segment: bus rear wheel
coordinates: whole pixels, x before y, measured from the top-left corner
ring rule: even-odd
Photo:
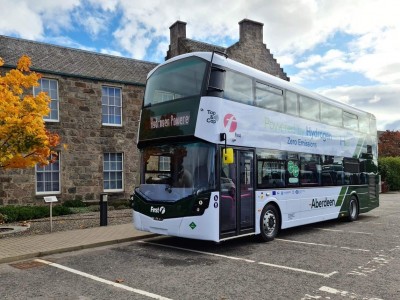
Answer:
[[[260,223],[260,235],[261,241],[268,242],[268,241],[272,241],[277,235],[279,231],[280,227],[280,216],[278,211],[274,205],[268,204],[263,209],[261,214]]]
[[[353,221],[357,220],[359,213],[358,202],[357,197],[353,196],[352,195],[349,202],[348,211],[348,221],[352,222]]]

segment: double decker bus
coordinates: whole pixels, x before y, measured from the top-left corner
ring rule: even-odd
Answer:
[[[177,56],[159,65],[148,74],[138,136],[138,147],[140,151],[140,185],[136,187],[132,196],[134,225],[137,229],[160,234],[218,242],[246,235],[257,235],[264,241],[273,240],[281,229],[343,217],[353,222],[359,215],[379,206],[379,196],[377,168],[377,139],[376,120],[373,115],[327,98],[275,77],[232,60],[217,52],[197,52]]]

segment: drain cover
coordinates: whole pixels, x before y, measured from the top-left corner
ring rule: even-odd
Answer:
[[[14,263],[9,265],[17,269],[24,270],[38,267],[46,265],[42,263],[37,261],[23,261],[25,262]]]

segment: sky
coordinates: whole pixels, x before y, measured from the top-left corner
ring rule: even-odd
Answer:
[[[169,43],[169,27],[178,20],[185,22],[187,38],[226,47],[230,46],[239,40],[239,22],[244,19],[250,19],[264,24],[263,31],[264,42],[289,77],[292,82],[326,96],[374,114],[377,119],[378,130],[400,130],[400,37],[399,2],[395,0],[204,0],[141,0],[0,0],[0,35],[15,37],[84,50],[160,63],[164,61]]]

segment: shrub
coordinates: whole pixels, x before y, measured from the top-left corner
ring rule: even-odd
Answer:
[[[116,200],[113,200],[108,203],[109,208],[111,208],[111,207],[116,210],[125,209],[130,208],[129,201],[130,200],[124,199],[120,199]]]
[[[49,217],[50,215],[50,211],[49,206],[4,206],[0,208],[0,214],[4,215],[6,222],[10,223],[13,222],[25,221],[30,220]],[[62,205],[58,205],[53,207],[53,216],[65,215],[73,213],[69,208],[61,206]]]
[[[400,157],[381,157],[383,158],[379,158],[379,162],[378,164],[379,168],[379,172],[381,176],[382,181],[386,182],[388,185],[390,190],[392,191],[396,191],[400,190]]]
[[[86,206],[84,202],[81,200],[67,200],[61,204],[65,207],[84,207]]]
[[[0,213],[0,224],[6,223],[8,218],[7,216]]]

